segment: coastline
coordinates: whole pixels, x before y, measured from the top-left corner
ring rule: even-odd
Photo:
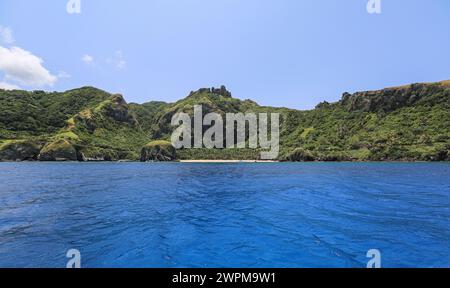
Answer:
[[[180,160],[179,163],[278,163],[281,161],[267,160],[269,161],[259,160]]]
[[[73,161],[69,160],[59,161],[48,161],[30,160],[16,161],[0,160],[0,164],[3,163],[190,163],[194,164],[196,163],[200,164],[209,163],[215,163],[219,164],[224,163],[234,164],[245,163],[308,163],[450,163],[448,160],[442,161],[435,161],[413,160],[385,160],[375,161],[377,160],[369,161],[290,161],[270,160],[266,161],[262,160],[188,160],[166,161],[148,161],[144,162],[135,160],[130,160],[108,161],[103,160],[93,161]]]

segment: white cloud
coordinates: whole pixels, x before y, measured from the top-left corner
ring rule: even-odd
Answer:
[[[71,78],[71,75],[64,71],[60,71],[58,74],[58,79],[66,79]]]
[[[9,90],[19,90],[20,88],[20,87],[13,84],[12,84],[5,82],[0,82],[0,89]]]
[[[0,43],[3,43],[9,45],[14,43],[15,41],[13,37],[13,33],[11,29],[12,28],[1,26],[0,27]]]
[[[98,61],[92,56],[88,54],[86,54],[81,57],[81,61],[85,63],[85,64],[99,69],[103,69],[105,65],[112,66],[117,70],[121,70],[125,69],[127,65],[127,61],[126,61],[122,51],[118,50],[116,51],[115,51],[113,56],[105,59],[107,60],[101,59]]]
[[[43,60],[29,52],[18,47],[6,48],[0,46],[0,71],[4,71],[5,78],[8,82],[12,81],[22,85],[33,87],[52,86],[56,83],[57,77],[51,74],[43,65]]]
[[[82,55],[84,56],[80,59],[86,64],[88,64],[88,65],[93,63],[94,62],[94,58],[92,56],[85,54],[87,55]]]
[[[117,70],[122,70],[126,68],[127,63],[125,59],[122,51],[119,50],[115,52],[114,57],[107,60],[107,63],[114,66]]]

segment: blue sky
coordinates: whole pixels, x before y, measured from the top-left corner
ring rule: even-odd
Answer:
[[[366,8],[367,0],[132,0],[128,1],[108,0],[81,0],[81,14],[68,14],[66,8],[67,0],[0,0],[0,83],[25,89],[64,90],[87,85],[95,86],[116,93],[122,93],[129,102],[144,102],[152,100],[174,101],[185,97],[190,91],[203,87],[226,85],[236,98],[251,98],[264,105],[280,106],[307,109],[324,100],[337,101],[344,92],[375,89],[407,83],[435,81],[450,79],[450,0],[382,0],[382,14],[368,14]],[[21,72],[19,67],[32,67]]]

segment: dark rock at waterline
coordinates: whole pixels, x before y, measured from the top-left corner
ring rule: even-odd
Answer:
[[[297,148],[285,157],[284,161],[297,162],[310,162],[315,160],[315,158],[313,154],[310,151],[302,149],[303,148]]]
[[[12,141],[5,144],[0,147],[0,161],[34,161],[38,159],[38,156],[41,149],[42,145],[36,142],[30,141]]]
[[[77,151],[73,145],[69,141],[62,139],[51,143],[47,144],[41,151],[38,157],[38,161],[78,161],[79,157]]]
[[[170,142],[164,141],[154,141],[149,143],[142,148],[140,162],[168,162],[177,160],[176,150]]]

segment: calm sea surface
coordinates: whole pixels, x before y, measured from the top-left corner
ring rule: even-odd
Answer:
[[[67,262],[66,253],[71,248],[80,249],[83,267],[365,267],[368,260],[365,255],[369,249],[381,250],[383,267],[450,267],[450,164],[355,163],[267,164],[161,164],[113,163],[0,163],[0,267],[65,267]]]

